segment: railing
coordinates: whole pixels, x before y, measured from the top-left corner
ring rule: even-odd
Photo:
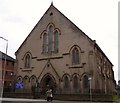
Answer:
[[[53,94],[54,99],[57,100],[63,100],[78,101],[90,101],[91,99],[90,100],[90,95],[88,94]],[[42,99],[46,99],[46,94],[41,94],[40,92],[32,93],[31,92],[27,93],[22,93],[8,92],[4,92],[4,97],[10,98],[8,97],[13,98],[30,98],[28,99],[32,98],[37,99],[39,98]],[[98,94],[94,95],[96,94],[92,95],[92,101],[97,101],[102,102],[103,101],[107,102],[114,101],[113,99],[113,95]]]

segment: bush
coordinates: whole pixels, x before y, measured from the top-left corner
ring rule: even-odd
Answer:
[[[116,95],[113,95],[112,98],[113,101],[116,101],[120,99],[120,96]]]

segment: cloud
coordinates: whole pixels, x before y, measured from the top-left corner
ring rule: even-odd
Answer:
[[[54,0],[53,3],[57,8],[73,22],[84,32],[92,39],[97,41],[98,44],[111,61],[115,65],[114,69],[116,74],[117,74],[117,70],[118,66],[117,61],[118,63],[117,56],[117,51],[118,47],[117,38],[118,33],[117,32],[117,4],[118,6],[117,1],[113,0],[89,0],[91,1],[85,0],[80,0],[76,1],[68,0],[64,0],[64,2],[59,0]],[[37,22],[39,20],[50,5],[51,0],[0,0],[0,34],[9,40],[9,51],[8,53],[12,56],[13,56],[15,51],[19,48],[20,44],[22,43],[29,33],[33,28]],[[118,76],[115,75],[116,80]],[[65,5],[69,3],[69,5]]]
[[[6,22],[9,23],[7,22],[12,23],[21,23],[25,21],[20,17],[18,16],[5,16],[7,17],[3,18],[3,22]]]

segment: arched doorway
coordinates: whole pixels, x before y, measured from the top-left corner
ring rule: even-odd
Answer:
[[[54,77],[50,74],[46,74],[46,76],[45,74],[41,80],[40,84],[42,89],[43,94],[46,93],[47,89],[52,89],[53,93],[57,92],[56,91],[56,82]]]

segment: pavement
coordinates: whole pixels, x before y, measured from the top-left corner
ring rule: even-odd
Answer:
[[[30,99],[16,98],[0,98],[0,102],[1,101],[0,103],[116,103],[120,103],[120,101],[116,102],[93,102],[87,101],[89,102],[79,101],[64,101],[54,100],[51,102],[47,102],[46,100],[42,99]]]

